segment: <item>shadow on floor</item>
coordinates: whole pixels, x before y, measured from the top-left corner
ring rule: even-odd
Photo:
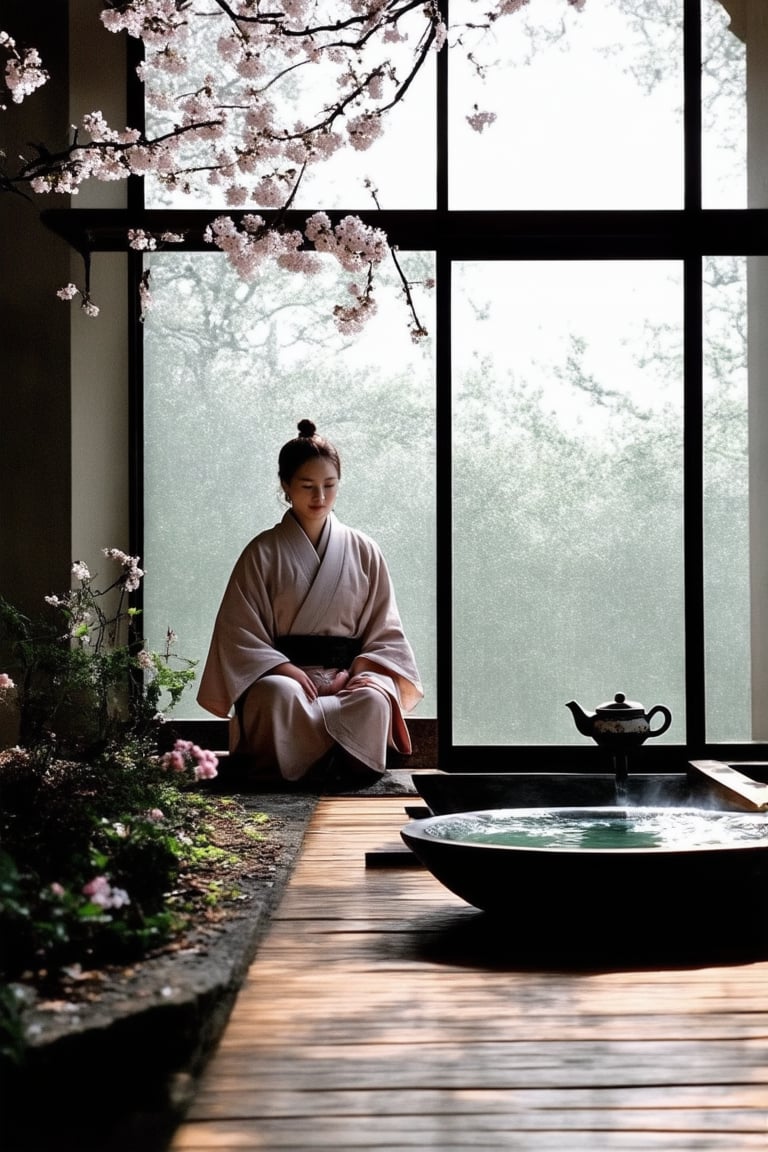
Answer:
[[[633,925],[630,914],[621,921],[609,911],[589,925],[581,921],[570,925],[554,916],[551,922],[526,926],[513,918],[466,909],[421,920],[405,945],[408,957],[437,964],[498,971],[552,970],[594,972],[692,968],[753,963],[768,958],[768,930],[759,923],[724,927],[714,918],[708,923],[690,924],[683,916],[678,924]]]

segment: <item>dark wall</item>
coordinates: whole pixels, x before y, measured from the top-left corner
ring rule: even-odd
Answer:
[[[27,611],[38,612],[43,595],[68,588],[71,556],[70,337],[70,305],[58,300],[55,290],[70,281],[70,248],[41,224],[39,210],[46,207],[67,207],[70,198],[33,196],[33,202],[6,191],[0,193],[0,451],[0,592]],[[37,47],[52,78],[19,106],[8,101],[7,111],[0,113],[0,148],[6,152],[10,169],[19,153],[30,154],[30,142],[45,141],[50,147],[65,144],[68,135],[67,0],[47,0],[44,21],[30,0],[2,0],[2,26],[18,43]]]

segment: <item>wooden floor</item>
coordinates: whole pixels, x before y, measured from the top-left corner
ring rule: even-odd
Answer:
[[[768,1150],[768,961],[639,969],[536,962],[518,959],[511,922],[508,937],[493,946],[485,919],[418,867],[366,867],[365,853],[399,843],[399,830],[407,821],[403,798],[333,798],[321,801],[278,915],[261,947],[190,1112],[171,1143],[174,1152],[310,1149],[519,1149],[525,1152],[595,1150],[658,1152]]]

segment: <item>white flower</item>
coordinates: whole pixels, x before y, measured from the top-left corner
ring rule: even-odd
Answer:
[[[84,562],[80,561],[73,562],[72,571],[72,575],[82,583],[90,580],[91,575],[87,566]]]

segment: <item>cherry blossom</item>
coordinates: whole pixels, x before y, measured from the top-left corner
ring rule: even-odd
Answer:
[[[494,123],[497,118],[495,113],[487,111],[481,111],[475,106],[474,112],[466,117],[467,123],[476,131],[481,132],[487,127]]]
[[[341,330],[354,332],[375,309],[371,275],[390,250],[384,233],[351,216],[332,228],[322,212],[309,217],[302,230],[286,230],[282,212],[291,206],[308,169],[329,162],[343,148],[364,154],[383,133],[388,114],[407,97],[414,79],[434,51],[462,51],[462,25],[447,27],[439,0],[334,0],[330,10],[304,0],[280,0],[264,7],[248,0],[104,0],[99,20],[108,32],[142,40],[144,59],[137,71],[146,91],[147,129],[110,124],[98,108],[83,116],[64,148],[31,145],[15,170],[2,170],[2,188],[76,196],[85,180],[114,181],[147,176],[174,194],[191,195],[216,185],[229,209],[247,210],[242,221],[219,215],[206,230],[206,240],[221,249],[241,276],[252,278],[268,263],[305,275],[317,269],[311,249],[332,255],[347,272],[367,274],[367,283],[354,301],[336,305],[333,312]],[[5,58],[3,87],[18,104],[49,79],[35,46],[18,47],[9,32],[0,31],[0,62]],[[492,0],[466,27],[481,35],[530,4],[532,0]],[[98,316],[86,276],[85,288],[70,284],[57,291],[62,300],[80,299],[85,315]],[[161,241],[137,227],[127,233],[129,247],[150,255]],[[409,283],[397,264],[416,339],[426,333],[415,312]],[[475,108],[465,119],[477,133],[491,127],[496,114]],[[142,316],[152,307],[147,276],[140,287]],[[275,211],[269,222],[247,211],[252,205]],[[563,0],[565,5],[581,11],[586,0]],[[183,242],[166,234],[162,243]]]
[[[0,30],[0,58],[5,57],[5,65],[3,82],[14,103],[20,103],[36,89],[45,84],[50,75],[42,66],[42,61],[36,48],[29,47],[19,51],[13,38],[6,32]],[[0,110],[6,110],[7,105],[0,103]],[[0,97],[3,92],[0,87]]]

